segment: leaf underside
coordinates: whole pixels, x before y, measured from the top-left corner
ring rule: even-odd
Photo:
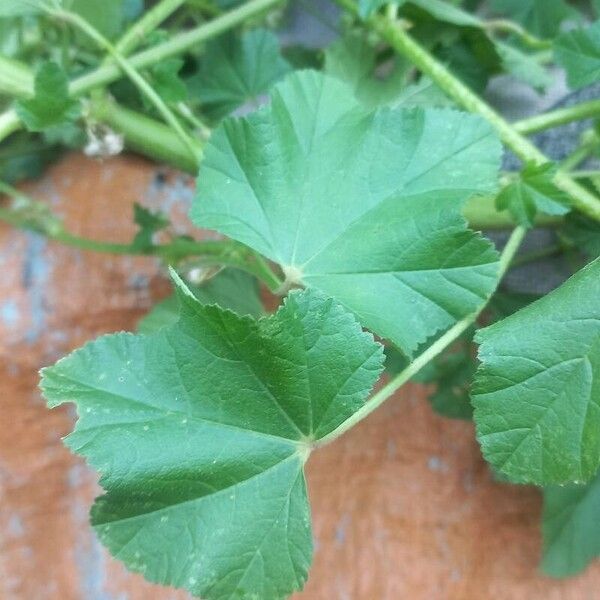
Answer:
[[[313,71],[295,72],[273,89],[271,105],[243,119],[226,119],[208,142],[198,181],[198,194],[190,215],[198,226],[215,230],[244,243],[281,265],[290,281],[321,290],[355,313],[364,326],[393,342],[409,355],[425,340],[481,307],[496,285],[499,257],[489,242],[467,229],[460,213],[463,202],[472,195],[495,189],[501,149],[490,129],[481,119],[451,110],[389,109],[369,110],[361,106],[344,83]]]
[[[473,400],[478,436],[485,458],[499,471],[513,481],[543,485],[586,481],[595,475],[600,464],[600,322],[600,260],[596,260],[578,273],[555,291],[512,316],[478,333],[476,340],[481,344],[479,356],[482,363],[475,378]]]
[[[315,291],[292,292],[277,313],[259,321],[201,303],[179,282],[180,322],[148,335],[119,334],[103,336],[43,371],[42,389],[51,406],[74,401],[80,418],[66,444],[99,471],[105,493],[92,508],[92,522],[100,538],[115,557],[153,582],[186,588],[194,594],[213,600],[260,598],[266,600],[280,599],[303,587],[312,558],[310,515],[303,469],[312,445],[360,408],[382,369],[383,350],[339,304]]]

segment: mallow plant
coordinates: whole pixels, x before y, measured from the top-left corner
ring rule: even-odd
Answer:
[[[600,101],[593,99],[510,123],[483,98],[488,79],[503,72],[541,91],[551,84],[550,64],[562,68],[573,90],[600,82],[600,26],[597,1],[576,8],[561,1],[340,0],[335,39],[323,49],[281,44],[277,36],[289,17],[281,0],[159,2],[2,0],[0,4],[0,90],[3,94],[2,220],[72,246],[98,252],[156,256],[169,270],[175,293],[143,319],[137,332],[104,335],[42,370],[40,388],[50,407],[75,402],[79,419],[65,443],[99,472],[103,493],[91,508],[91,523],[101,541],[117,559],[152,582],[184,588],[196,597],[277,600],[303,588],[313,557],[310,505],[304,470],[312,454],[353,428],[411,379],[433,383],[432,408],[450,418],[473,419],[484,458],[502,481],[540,486],[544,495],[542,568],[550,575],[567,576],[582,570],[600,551],[600,172],[585,160],[598,155]],[[197,189],[189,216],[195,227],[221,234],[206,242],[174,233],[167,216],[135,205],[136,237],[127,245],[74,236],[47,206],[23,195],[12,184],[37,172],[60,147],[84,147],[89,154],[110,155],[128,148],[197,175]],[[504,274],[527,263],[564,254],[572,276],[547,294],[519,294],[502,284]],[[583,121],[571,154],[556,162],[534,143],[531,134],[577,121]],[[551,229],[555,242],[539,251],[519,252],[529,229]],[[276,311],[268,314],[261,303],[260,286],[281,300]],[[521,167],[507,171],[502,157],[510,153]],[[506,229],[495,245],[483,231]]]

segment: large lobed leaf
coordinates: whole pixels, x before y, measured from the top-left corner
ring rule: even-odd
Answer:
[[[499,471],[515,482],[526,482],[544,485],[590,480],[600,467],[600,290],[600,259],[596,259],[552,293],[513,315],[479,332],[476,339],[481,344],[479,356],[482,363],[475,378],[473,400],[478,437],[485,457]]]
[[[431,335],[478,309],[495,287],[499,262],[492,244],[467,229],[460,212],[463,202],[473,194],[489,192],[495,188],[501,148],[488,125],[479,118],[451,110],[385,109],[371,111],[361,106],[344,83],[311,70],[292,74],[273,89],[271,105],[241,120],[228,119],[216,130],[205,151],[192,218],[197,225],[216,230],[246,244],[282,266],[288,281],[323,290],[356,314],[363,325],[395,343],[409,355]]]
[[[80,421],[66,442],[70,448],[83,456],[102,474],[101,483],[106,492],[92,508],[92,522],[103,544],[131,570],[141,572],[150,581],[186,588],[196,595],[212,600],[260,598],[264,600],[280,599],[303,586],[312,557],[310,516],[303,466],[315,442],[332,431],[361,406],[382,369],[383,350],[339,304],[315,291],[292,292],[275,315],[258,321],[200,302],[178,281],[181,315],[179,323],[149,335],[113,334],[98,339],[43,371],[42,389],[51,407],[70,401],[76,402]]]

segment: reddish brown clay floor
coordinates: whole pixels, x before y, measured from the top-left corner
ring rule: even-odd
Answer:
[[[307,467],[314,517],[316,550],[311,577],[302,598],[317,600],[451,600],[510,599],[579,600],[600,598],[600,563],[578,578],[559,583],[538,574],[540,497],[535,490],[494,484],[479,454],[470,424],[448,421],[431,414],[422,387],[410,384],[368,420],[334,444],[314,454]],[[4,227],[0,229],[0,419],[0,600],[158,600],[187,598],[183,593],[149,585],[139,576],[129,574],[100,547],[87,525],[87,509],[97,490],[94,475],[61,445],[60,438],[70,430],[74,416],[69,408],[47,411],[37,389],[37,370],[99,333],[132,328],[141,314],[169,289],[154,259],[99,255],[66,248]],[[157,168],[139,159],[127,157],[100,163],[73,154],[51,169],[41,181],[25,186],[30,193],[50,203],[74,232],[93,238],[127,242],[132,234],[131,214],[133,201],[169,210],[183,230],[193,181],[173,173],[162,174]]]

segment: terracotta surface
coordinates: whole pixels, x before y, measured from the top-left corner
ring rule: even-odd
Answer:
[[[319,600],[398,599],[600,599],[600,563],[576,579],[560,583],[541,576],[535,571],[540,549],[538,526],[541,499],[535,490],[494,484],[474,442],[472,425],[440,419],[428,409],[424,389],[412,384],[355,430],[310,458],[308,473],[317,549],[310,581],[300,598]],[[60,439],[72,426],[73,412],[67,408],[47,411],[37,390],[37,370],[88,339],[104,332],[132,328],[137,320],[169,288],[154,259],[118,257],[86,253],[48,243],[39,237],[1,228],[0,233],[0,352],[1,360],[0,495],[0,600],[159,600],[187,598],[183,593],[149,585],[140,577],[129,574],[100,547],[87,525],[87,509],[97,490],[94,474],[62,447]],[[137,158],[120,158],[102,164],[73,155],[50,170],[42,181],[26,186],[32,194],[51,203],[75,232],[90,237],[126,242],[132,234],[131,205],[135,199],[150,207],[167,207],[181,224],[192,193],[192,182],[173,173],[157,178],[157,169]]]

